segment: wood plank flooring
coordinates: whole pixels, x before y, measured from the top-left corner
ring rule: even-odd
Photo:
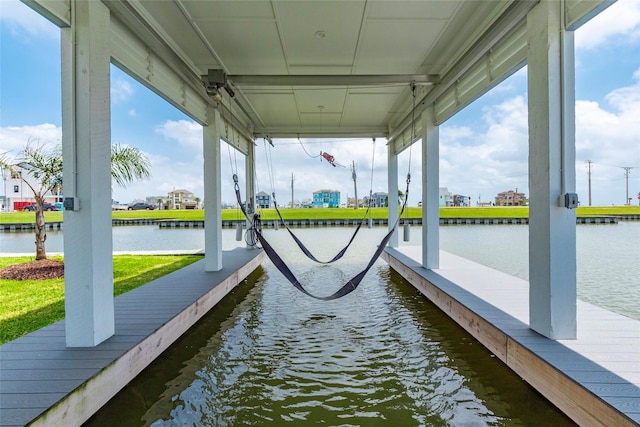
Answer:
[[[239,248],[223,253],[223,270],[216,272],[204,272],[204,259],[115,298],[115,335],[94,348],[67,348],[65,344],[65,331],[64,320],[0,346],[0,426],[23,426],[35,420],[34,425],[80,425],[124,386],[259,265],[264,257],[263,251]]]
[[[640,322],[585,302],[578,300],[578,336],[576,340],[550,340],[529,329],[529,305],[528,282],[445,252],[440,252],[440,269],[428,270],[421,267],[421,248],[416,246],[403,246],[399,248],[388,248],[382,256],[390,265],[535,388],[581,425],[640,425]]]

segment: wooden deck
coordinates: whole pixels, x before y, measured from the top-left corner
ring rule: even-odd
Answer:
[[[264,257],[264,251],[239,248],[223,253],[223,269],[218,272],[205,272],[203,260],[115,298],[115,335],[95,348],[67,348],[65,344],[65,329],[63,320],[0,347],[0,426],[44,425],[69,426],[80,425],[94,413],[216,304],[261,263]]]
[[[581,426],[623,426],[640,425],[640,322],[578,300],[578,340],[550,340],[529,329],[528,282],[497,271],[445,252],[440,253],[440,269],[428,270],[421,267],[421,247],[406,246],[398,248],[388,248],[382,256],[391,266],[525,380]]]

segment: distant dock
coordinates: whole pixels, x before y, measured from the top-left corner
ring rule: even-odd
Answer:
[[[129,219],[112,219],[112,226],[126,226],[157,225],[161,228],[204,228],[204,220],[178,220],[166,219],[133,218]],[[517,218],[440,218],[439,225],[501,225],[528,224],[528,218],[524,217]],[[363,219],[293,219],[284,221],[289,228],[304,228],[350,226],[357,226]],[[620,221],[640,221],[640,214],[632,215],[613,215],[576,217],[576,224],[616,224]],[[35,229],[35,223],[0,223],[0,231],[9,232],[29,231]],[[222,228],[235,228],[238,223],[245,224],[245,219],[222,220]],[[47,222],[45,226],[46,230],[61,230],[63,226],[63,221]],[[422,218],[402,218],[401,224],[408,223],[412,225],[422,225]],[[389,224],[387,218],[376,218],[372,220],[372,226],[385,226]],[[265,228],[275,228],[278,221],[269,219],[262,219],[262,223]]]

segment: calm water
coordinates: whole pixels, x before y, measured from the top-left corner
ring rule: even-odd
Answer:
[[[640,263],[640,222],[621,222],[615,225],[577,225],[577,257],[578,295],[580,299],[599,305],[633,318],[640,319],[640,276],[637,270]],[[528,279],[528,227],[524,225],[459,225],[461,226],[440,226],[440,240],[442,249],[463,257],[524,279]],[[204,231],[200,229],[161,229],[155,226],[113,227],[113,251],[200,249],[204,247]],[[33,233],[0,233],[0,252],[34,253]],[[306,236],[309,241],[338,239],[352,232],[351,228],[321,228],[317,229],[298,229],[296,233]],[[46,244],[48,252],[59,252],[63,250],[62,231],[50,231]],[[223,249],[229,249],[243,244],[234,240],[236,230],[223,230]],[[420,245],[420,227],[412,227],[410,245]],[[380,228],[373,231],[381,234],[385,231]],[[269,231],[277,235],[286,231]]]
[[[288,425],[391,426],[572,425],[564,416],[395,273],[383,261],[378,261],[355,292],[340,300],[325,302],[312,299],[295,290],[269,262],[193,328],[88,422],[88,426],[191,426]],[[284,231],[269,231],[267,236],[309,290],[327,296],[363,268],[384,233],[383,229],[363,230],[345,258],[332,266],[319,266],[301,258]],[[327,229],[305,229],[297,233],[319,257],[330,258],[348,238],[347,228],[327,240]],[[320,241],[324,250],[316,250]]]

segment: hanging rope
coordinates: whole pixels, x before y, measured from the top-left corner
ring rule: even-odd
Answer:
[[[347,295],[357,288],[366,274],[373,265],[388,243],[393,233],[396,231],[399,220],[406,206],[407,198],[405,197],[401,212],[390,231],[385,235],[366,267],[334,293],[325,297],[317,296],[307,291],[282,259],[264,237],[262,233],[260,214],[254,214],[252,218],[248,217],[246,210],[242,207],[243,213],[252,224],[252,229],[254,229],[257,239],[267,255],[274,264],[277,269],[287,278],[294,287],[310,297],[320,300],[327,301],[337,299]],[[237,199],[241,207],[241,198],[237,175],[234,175],[234,184]],[[408,194],[408,182],[407,187],[406,194]]]

